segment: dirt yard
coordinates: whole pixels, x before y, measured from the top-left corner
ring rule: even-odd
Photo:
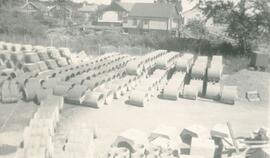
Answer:
[[[170,101],[157,98],[152,98],[144,108],[138,107],[125,104],[128,94],[117,100],[114,100],[112,104],[99,109],[72,105],[65,105],[58,128],[58,134],[55,139],[60,139],[62,133],[65,133],[64,128],[73,123],[85,121],[88,125],[96,126],[98,137],[96,140],[96,152],[98,156],[102,157],[119,133],[129,128],[134,128],[139,129],[148,133],[160,124],[164,124],[174,126],[180,129],[193,124],[200,124],[210,129],[215,123],[226,123],[228,120],[231,124],[236,136],[249,136],[249,133],[259,127],[270,125],[268,121],[269,109],[268,105],[269,91],[269,84],[270,74],[259,72],[247,72],[247,70],[243,70],[235,74],[224,78],[224,83],[229,84],[235,83],[240,87],[238,88],[240,99],[235,105],[228,105],[210,101],[202,100],[193,101],[189,100],[181,99],[177,101]],[[0,143],[9,145],[11,149],[17,147],[22,139],[23,128],[27,125],[37,107],[32,103],[25,103],[21,102],[13,105],[0,105]],[[248,103],[243,96],[245,91],[250,89],[257,89],[261,94],[263,101],[259,103]],[[11,152],[4,152],[0,150],[0,158],[11,158],[16,150],[11,150]],[[5,119],[11,116],[7,123]]]

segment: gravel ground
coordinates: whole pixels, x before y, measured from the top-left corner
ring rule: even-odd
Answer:
[[[228,75],[224,77],[223,81],[222,81],[224,85],[236,85],[238,90],[238,96],[240,101],[246,104],[254,105],[255,106],[259,106],[268,105],[269,101],[269,93],[270,73],[254,71],[251,71],[244,69],[231,75]],[[255,91],[255,90],[259,92],[261,98],[261,102],[249,102],[246,98],[246,92],[249,91]]]

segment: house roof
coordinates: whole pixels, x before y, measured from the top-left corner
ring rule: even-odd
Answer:
[[[46,11],[47,10],[47,6],[41,2],[37,1],[30,1],[26,3],[21,7],[23,9],[29,5],[33,6],[35,9],[42,11]]]
[[[122,11],[130,12],[134,5],[133,3],[125,3],[114,1],[109,5],[108,5],[101,9],[101,11],[115,10]]]
[[[35,9],[40,11],[45,12],[49,10],[53,3],[49,1],[44,1],[34,0],[30,0],[27,2],[22,6],[21,5],[21,10],[25,9],[25,7],[27,7],[29,5],[33,6]]]
[[[117,4],[125,10],[129,12],[131,11],[134,5],[134,3],[127,3],[119,2],[115,1],[116,5]]]
[[[162,18],[171,18],[169,17],[179,18],[179,14],[177,13],[176,8],[174,4],[162,3],[135,3],[133,7],[129,15],[129,16],[138,17],[145,17]]]
[[[49,11],[51,11],[55,9],[56,10],[60,10],[58,9],[62,10],[62,9],[68,12],[72,12],[72,9],[69,8],[64,6],[58,5],[53,5],[55,6],[51,6],[49,9]]]

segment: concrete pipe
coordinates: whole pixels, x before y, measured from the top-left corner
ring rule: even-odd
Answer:
[[[52,49],[48,51],[47,49],[47,51],[49,55],[52,59],[57,59],[61,58],[61,56],[58,50],[56,49]]]
[[[31,119],[29,125],[31,128],[38,128],[47,127],[49,131],[49,135],[54,135],[54,129],[55,131],[54,123],[52,119],[45,119],[33,118],[35,119]]]
[[[12,101],[15,102],[19,101],[17,100],[21,98],[20,93],[20,86],[18,82],[16,81],[18,80],[13,79],[11,81],[10,79],[9,87],[10,93],[12,97]]]
[[[98,87],[94,89],[94,92],[99,92],[103,94],[104,96],[104,104],[108,105],[112,102],[113,98],[113,92],[110,90],[102,86],[103,87]]]
[[[9,51],[1,51],[0,56],[0,57],[3,61],[10,60],[11,56],[11,52]]]
[[[58,68],[58,65],[55,60],[51,59],[49,60],[44,61],[46,62],[48,68],[50,69],[54,69]]]
[[[39,52],[37,53],[41,61],[42,60],[49,60],[50,59],[48,53],[46,52]]]
[[[206,56],[198,56],[195,62],[195,64],[200,63],[207,64],[208,60],[208,57]]]
[[[47,48],[46,47],[37,45],[38,46],[34,46],[33,49],[33,51],[37,53],[45,53],[46,52],[47,54]]]
[[[25,53],[24,56],[24,61],[27,63],[35,63],[39,61],[40,61],[39,56],[35,53]]]
[[[84,82],[85,78],[84,76],[77,76],[75,77],[70,79],[70,83],[71,82],[75,84],[82,84]]]
[[[30,63],[26,64],[23,64],[22,69],[24,72],[30,72],[34,74],[39,73],[40,72],[39,65],[36,63]]]
[[[37,119],[49,119],[53,121],[54,128],[55,127],[56,127],[59,120],[59,113],[57,113],[51,109],[47,110],[49,109],[44,109],[42,106],[42,112],[39,108],[38,110],[34,115],[34,117],[32,118]],[[50,135],[49,132],[48,127],[46,133],[43,134],[46,135]],[[55,106],[55,110],[59,110],[56,108]],[[42,133],[40,133],[42,134],[44,133]]]
[[[177,86],[176,87],[177,83],[173,82],[169,82],[171,83],[167,85],[164,89],[163,94],[163,98],[166,99],[173,100],[177,100],[179,95],[179,90]]]
[[[83,83],[83,85],[87,86],[88,88],[92,90],[101,84],[101,81],[97,78],[93,78],[89,80],[85,80]]]
[[[71,52],[69,48],[66,48],[62,47],[58,49],[62,56],[65,57],[70,57],[71,56]]]
[[[196,86],[198,91],[198,95],[202,96],[204,91],[203,82],[203,80],[190,80],[190,85],[192,85]]]
[[[23,52],[27,52],[32,51],[33,47],[32,45],[22,45],[21,49]]]
[[[6,60],[8,61],[5,61],[5,64],[7,68],[15,68],[15,66],[16,66],[14,62],[10,60]]]
[[[48,68],[45,62],[44,61],[40,61],[35,64],[38,64],[40,71],[44,71],[48,70]]]
[[[35,77],[40,79],[47,80],[50,78],[53,78],[55,74],[55,72],[51,70],[45,70],[47,71],[43,71],[37,74]]]
[[[12,51],[12,45],[14,44],[10,43],[4,43],[3,46],[4,51],[5,50]]]
[[[35,78],[30,78],[26,80],[22,91],[23,92],[23,96],[24,100],[28,101],[32,101],[35,100],[37,92],[38,91],[41,89],[42,82],[44,82],[44,80],[42,80]]]
[[[2,83],[1,92],[1,102],[4,103],[12,103],[12,98],[11,93],[9,89],[9,85],[10,81],[8,80],[7,80]]]
[[[57,63],[60,67],[63,67],[68,65],[67,59],[63,57],[58,58],[56,59]]]
[[[18,76],[16,71],[13,69],[3,69],[1,70],[0,71],[0,76],[3,77],[7,77],[9,79],[13,79],[17,77]]]
[[[20,62],[24,59],[24,55],[21,53],[17,52],[13,52],[12,54],[11,52],[10,59],[11,60],[15,63],[19,63]]]
[[[127,63],[126,67],[126,71],[128,75],[138,75],[142,73],[143,69],[143,63],[139,60],[134,60],[136,61],[131,61]]]
[[[231,104],[233,105],[234,104],[236,99],[237,99],[237,87],[235,86],[225,86],[222,88],[221,95],[221,99],[220,99],[222,103]]]
[[[206,67],[202,65],[195,65],[192,67],[191,76],[192,78],[199,79],[203,79],[205,76],[206,71]]]
[[[221,56],[212,56],[211,66],[214,65],[212,66],[217,65],[218,65],[222,66],[223,64],[223,57]]]
[[[65,72],[59,72],[57,75],[56,73],[54,77],[56,77],[60,79],[62,81],[67,81],[71,78],[70,77],[69,75],[71,75]]]
[[[134,86],[132,82],[134,82],[133,79],[134,81],[134,77],[128,76],[124,78],[123,77],[123,82],[126,83],[127,88],[127,92],[128,91],[132,90],[133,86]]]
[[[177,60],[176,65],[176,70],[178,71],[189,72],[191,65],[191,63],[186,59],[181,58]]]
[[[47,98],[47,99],[41,101],[40,105],[43,106],[55,106],[59,108],[59,112],[61,112],[63,110],[64,102],[64,97],[62,96],[58,96],[52,95],[48,97]]]
[[[217,82],[220,81],[222,74],[222,72],[223,68],[221,67],[212,67],[208,69],[208,81],[213,81]]]
[[[124,83],[120,86],[122,87],[121,89],[121,93],[122,97],[124,95],[128,92],[128,84],[126,83]]]
[[[220,99],[221,89],[221,87],[219,83],[215,84],[208,83],[206,92],[205,97],[209,99],[218,100]]]
[[[65,96],[70,89],[71,89],[73,85],[67,84],[63,85],[56,85],[53,89],[53,94],[59,96]]]
[[[187,99],[196,100],[198,95],[198,89],[196,85],[185,85],[184,88],[183,97]]]
[[[103,93],[99,92],[87,91],[85,94],[84,101],[82,103],[83,105],[88,106],[95,108],[99,108],[103,106],[101,105],[104,105],[105,101],[105,97]]]
[[[40,101],[47,99],[47,97],[52,95],[53,93],[53,89],[44,89],[40,88],[42,89],[37,90],[36,97],[36,103],[39,104],[42,102]]]
[[[145,92],[140,90],[135,90],[133,91],[132,91],[129,97],[128,103],[132,105],[139,106],[143,107],[145,105],[145,101],[146,103],[148,96],[149,98],[148,93]]]
[[[115,99],[119,99],[121,96],[122,86],[121,88],[122,85],[121,84],[117,84],[111,81],[112,82],[109,82],[105,84],[105,88],[110,89],[113,93],[114,100]]]
[[[24,143],[25,145],[24,156],[25,158],[30,157],[35,157],[44,158],[48,158],[45,156],[51,157],[53,155],[53,151],[54,151],[52,142],[51,137],[46,137],[32,136]],[[48,153],[42,152],[41,152],[40,148],[44,148],[46,149]],[[28,150],[33,150],[32,152]],[[47,154],[49,155],[44,155]]]
[[[64,97],[65,98],[65,102],[71,104],[82,104],[85,99],[85,94],[89,88],[85,85],[75,85],[74,87],[70,89]]]
[[[52,118],[54,121],[56,127],[56,124],[59,120],[60,119],[59,114],[59,108],[55,106],[40,106],[36,113],[35,112],[34,118]]]

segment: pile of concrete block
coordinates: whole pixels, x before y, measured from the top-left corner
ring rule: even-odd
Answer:
[[[189,127],[185,128],[181,130],[175,127],[171,126],[164,125],[160,125],[152,131],[148,137],[144,132],[134,129],[130,129],[125,131],[119,135],[111,146],[106,157],[111,158],[125,157],[130,158],[183,158],[181,157],[190,158],[214,158],[217,148],[215,141],[211,138],[210,131],[206,128],[200,125],[193,125]]]
[[[209,99],[220,102],[228,104],[234,104],[237,99],[237,86],[230,86],[222,85],[220,82],[223,72],[223,56],[213,56],[208,69],[208,57],[204,56],[199,56],[192,67],[192,56],[188,54],[186,55],[184,54],[182,58],[180,58],[176,65],[176,70],[183,70],[187,72],[187,80],[184,85],[182,97],[188,99],[196,100],[199,97]],[[187,71],[191,66],[191,72]],[[178,82],[182,83],[182,80]]]
[[[194,60],[194,56],[193,54],[185,53],[177,60],[176,65],[176,71],[180,71],[184,72],[189,73],[193,64]]]
[[[73,124],[72,127],[72,129],[67,129],[67,131],[68,131],[66,135],[64,145],[59,148],[57,148],[52,158],[73,158],[77,157],[86,158],[94,158],[95,145],[94,140],[94,135],[93,131],[90,127],[85,124]]]
[[[109,151],[107,155],[108,158],[116,158],[124,157],[131,158],[129,157],[135,158],[143,156],[142,158],[146,157],[145,156],[146,148],[148,144],[148,140],[147,135],[143,132],[139,130],[133,129],[129,129],[125,131],[118,136],[117,137],[114,142],[111,146]]]
[[[185,82],[186,73],[184,72],[176,72],[171,78],[168,82],[166,86],[164,88],[163,93],[163,97],[164,99],[177,100],[180,95],[182,95],[183,91],[183,89]]]
[[[166,70],[155,70],[153,74],[149,77],[148,78],[144,77],[141,81],[142,84],[138,85],[130,94],[129,96],[128,103],[133,105],[140,106],[145,106],[145,103],[149,101],[151,97],[156,97],[164,87],[167,81],[167,75],[168,71]]]
[[[219,82],[222,76],[223,70],[223,57],[221,56],[212,56],[212,61],[211,59],[210,67],[208,69],[208,77],[207,75],[208,81],[216,82]]]
[[[204,80],[207,70],[208,66],[208,57],[206,56],[198,56],[192,68],[191,74],[191,78],[195,79],[199,79]]]
[[[59,115],[63,108],[63,97],[53,96],[52,96],[48,99],[43,101],[34,116],[30,121],[29,126],[27,126],[24,130],[23,136],[23,140],[21,146],[23,148],[18,148],[18,149],[15,155],[15,158],[22,158],[35,157],[50,158],[53,156],[54,152],[53,137],[55,133],[56,128],[59,121]]]

